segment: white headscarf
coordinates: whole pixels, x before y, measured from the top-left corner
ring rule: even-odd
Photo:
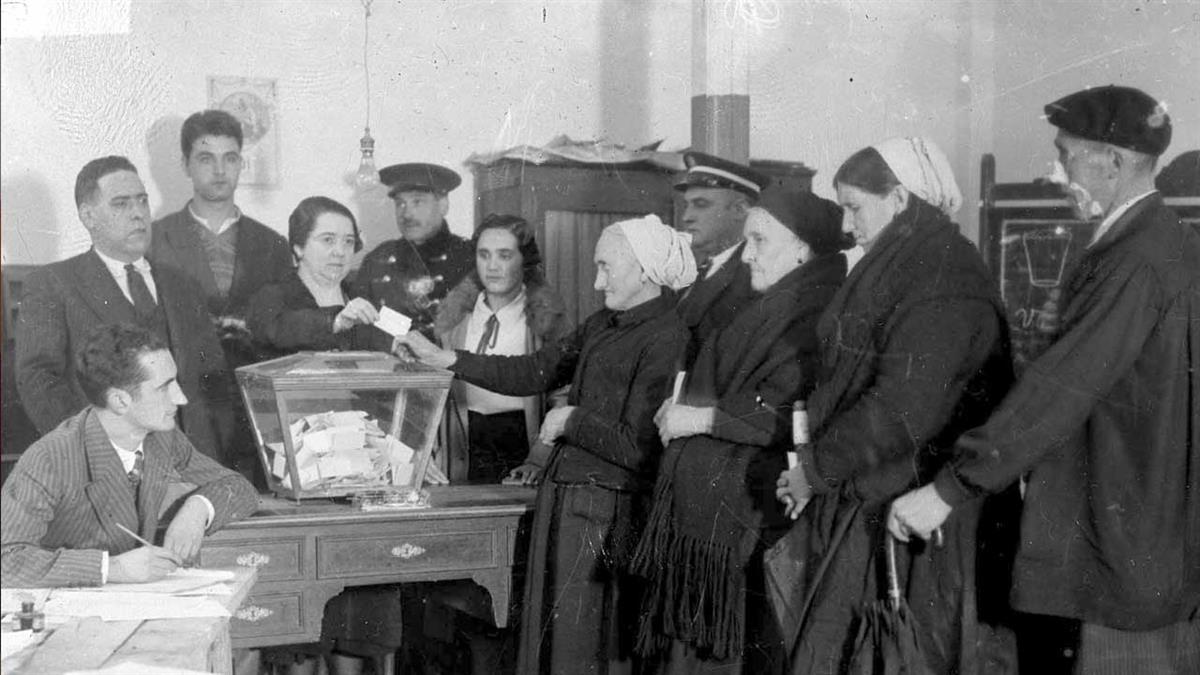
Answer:
[[[948,216],[952,216],[962,204],[962,196],[947,158],[938,146],[931,140],[921,137],[905,137],[889,139],[873,146],[899,180],[909,191],[943,211]]]
[[[678,290],[692,284],[697,276],[697,266],[690,247],[691,235],[679,232],[663,223],[656,215],[651,214],[641,218],[619,221],[610,226],[618,229],[628,240],[635,256],[652,283]]]

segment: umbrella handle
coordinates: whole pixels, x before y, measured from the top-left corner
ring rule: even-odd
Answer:
[[[901,595],[896,564],[896,539],[889,535],[886,544],[887,567],[888,583],[888,594],[889,602],[893,611],[899,611],[901,603]]]

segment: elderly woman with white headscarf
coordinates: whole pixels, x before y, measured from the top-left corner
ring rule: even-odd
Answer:
[[[884,553],[888,535],[885,520],[890,500],[927,481],[947,462],[956,437],[984,421],[1009,388],[1012,372],[1005,316],[997,288],[976,249],[950,219],[962,198],[945,156],[929,139],[900,137],[862,150],[848,158],[833,177],[838,199],[845,210],[844,227],[866,251],[819,320],[818,333],[823,346],[821,379],[809,402],[812,443],[798,447],[798,464],[781,475],[777,492],[798,522],[767,557],[768,585],[782,590],[775,598],[794,673],[830,673],[850,670],[846,654],[861,626],[863,606],[885,597]],[[982,532],[998,522],[981,518],[978,503],[946,525],[943,547],[897,546],[898,571],[931,673],[976,672],[985,657],[995,658],[994,670],[1011,664],[1010,637],[979,619],[995,620],[993,599],[1003,604],[1007,579],[1003,571],[1003,537]],[[976,578],[988,578],[989,590],[999,598],[976,595]],[[1011,538],[1016,520],[999,519]],[[989,549],[977,556],[980,541]]]
[[[662,223],[655,215],[611,224],[603,231],[595,249],[596,289],[604,294],[605,308],[590,316],[574,334],[529,356],[489,356],[440,350],[414,332],[400,340],[421,362],[451,369],[464,381],[507,395],[529,395],[571,384],[567,406],[552,410],[541,425],[540,438],[553,448],[539,486],[528,558],[518,666],[518,673],[631,672],[634,668],[633,639],[641,597],[627,570],[663,450],[653,417],[674,376],[674,366],[687,344],[687,331],[674,310],[675,298],[663,289],[680,290],[696,279],[696,268],[687,237]]]

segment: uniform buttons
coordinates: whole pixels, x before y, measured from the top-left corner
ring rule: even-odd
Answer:
[[[388,257],[387,262],[389,264],[395,264],[397,261],[396,257],[393,255]]]
[[[433,278],[435,282],[440,283],[444,281],[444,276],[442,275],[435,275]]]
[[[448,254],[441,254],[441,255],[434,257],[433,260],[439,262],[445,261],[448,257]]]
[[[384,283],[387,283],[391,281],[391,276],[386,274],[381,277],[381,281]]]

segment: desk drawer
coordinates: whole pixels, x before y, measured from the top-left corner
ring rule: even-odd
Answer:
[[[286,539],[262,541],[262,539],[226,540],[216,543],[205,543],[199,554],[202,567],[230,567],[235,566],[256,567],[259,571],[258,582],[304,579],[305,575],[304,568],[304,537]]]
[[[481,531],[416,534],[400,534],[389,536],[317,536],[317,575],[321,579],[428,570],[440,571],[486,569],[499,565],[494,534],[490,529]]]
[[[298,590],[252,595],[233,614],[230,620],[231,635],[234,640],[239,639],[270,636],[303,636],[305,632],[303,592]]]

